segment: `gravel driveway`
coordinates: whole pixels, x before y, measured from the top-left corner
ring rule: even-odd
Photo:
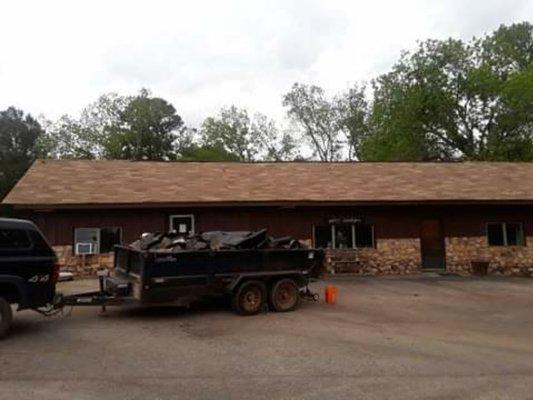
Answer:
[[[336,278],[330,281],[339,289],[339,303],[334,306],[306,302],[295,312],[283,314],[269,313],[251,317],[236,317],[223,302],[200,305],[188,311],[176,308],[128,309],[111,308],[102,316],[98,308],[74,309],[70,316],[49,319],[31,312],[17,313],[12,335],[0,344],[0,399],[143,399],[404,399],[520,399],[533,398],[533,279],[503,278],[471,279],[421,276],[385,278]],[[70,293],[98,286],[95,280],[61,284],[60,290]],[[313,288],[323,292],[323,282]]]

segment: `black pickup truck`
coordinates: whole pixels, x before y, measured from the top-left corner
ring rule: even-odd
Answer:
[[[37,227],[30,221],[0,218],[0,339],[7,334],[12,321],[12,304],[18,304],[18,310],[29,309],[38,309],[52,304],[55,294],[55,285],[58,278],[59,270],[54,252]]]

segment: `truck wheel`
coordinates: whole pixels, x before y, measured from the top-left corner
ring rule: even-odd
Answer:
[[[10,304],[5,299],[0,297],[0,339],[6,336],[8,332],[12,322],[12,312]]]
[[[300,297],[299,288],[293,279],[287,279],[282,279],[276,282],[272,287],[270,293],[270,305],[275,312],[285,312],[292,311],[299,305]]]
[[[254,315],[259,313],[263,308],[266,298],[266,288],[263,282],[259,281],[247,281],[241,285],[233,296],[232,302],[234,311],[241,315]]]

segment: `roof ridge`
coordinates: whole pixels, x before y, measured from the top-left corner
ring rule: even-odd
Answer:
[[[491,164],[495,165],[502,164],[513,164],[517,165],[524,164],[533,164],[533,161],[489,161],[467,160],[441,160],[419,161],[396,160],[374,161],[370,160],[336,161],[304,160],[269,161],[265,160],[257,161],[225,161],[203,160],[133,160],[111,159],[45,159],[39,158],[34,161],[44,163],[48,162],[67,163],[74,163],[76,162],[89,163],[95,162],[100,163],[109,163],[113,162],[128,163],[145,163],[180,164],[227,164],[240,165],[275,164],[284,165],[289,164],[304,165],[308,164],[329,165],[348,165],[371,164],[415,164],[424,165],[429,164],[454,165],[471,164]]]

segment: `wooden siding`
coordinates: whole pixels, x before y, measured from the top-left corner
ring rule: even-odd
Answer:
[[[36,211],[19,215],[34,220],[53,245],[61,245],[72,244],[74,228],[79,227],[103,227],[116,226],[122,228],[124,242],[128,243],[138,238],[141,233],[149,231],[164,231],[168,229],[170,215],[181,214],[191,214],[195,216],[196,231],[223,230],[252,230],[267,227],[271,234],[277,236],[290,235],[299,239],[311,239],[313,225],[325,225],[332,218],[363,218],[365,222],[374,224],[376,239],[419,238],[421,220],[439,218],[443,222],[444,236],[484,236],[486,222],[501,221],[515,221],[524,223],[525,236],[533,236],[533,207],[528,206],[383,206],[371,207],[298,207],[292,208],[272,207],[192,208],[180,209],[173,208],[155,209],[72,210]]]

